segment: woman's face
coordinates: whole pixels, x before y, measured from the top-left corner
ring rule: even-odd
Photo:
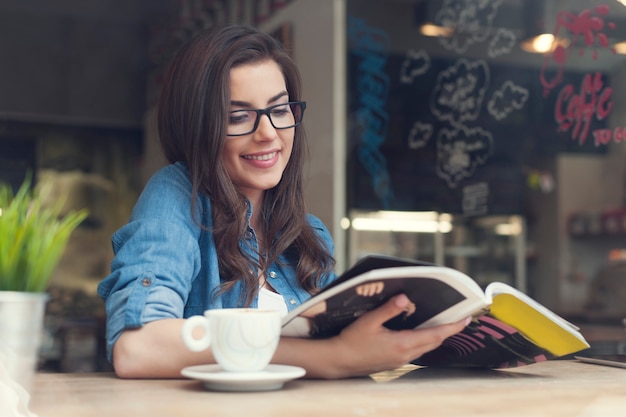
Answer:
[[[260,201],[264,191],[275,187],[280,180],[291,155],[294,137],[295,128],[275,129],[266,115],[261,115],[256,130],[248,135],[227,137],[222,156],[225,167],[236,188],[254,204]],[[230,73],[231,106],[230,111],[253,109],[264,109],[270,106],[288,102],[289,98],[284,77],[278,64],[269,60],[259,63],[247,64],[233,68]]]

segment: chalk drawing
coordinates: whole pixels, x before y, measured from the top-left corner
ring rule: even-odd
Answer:
[[[418,121],[413,124],[413,125],[410,131],[408,139],[408,147],[414,150],[419,149],[425,146],[433,135],[434,128],[432,124],[427,123]]]
[[[431,111],[440,121],[447,121],[454,125],[461,125],[470,120],[476,120],[479,115],[481,107],[489,82],[490,75],[488,66],[484,60],[470,61],[461,58],[452,66],[438,74],[437,81],[432,94],[431,103]]]
[[[470,128],[466,127],[462,127],[453,130],[447,129],[441,129],[437,137],[437,175],[441,178],[445,180],[450,188],[456,188],[460,181],[472,176],[478,166],[485,164],[493,152],[493,138],[492,134],[479,127]]]
[[[502,86],[497,91],[496,90],[487,104],[487,111],[497,120],[502,120],[515,110],[520,110],[524,106],[528,99],[529,95],[528,89],[516,84],[510,80],[504,82]]]
[[[488,37],[492,30],[492,23],[500,5],[503,0],[444,0],[442,6],[435,16],[435,21],[438,25],[448,28],[452,31],[452,35],[449,37],[442,36],[438,38],[441,44],[447,49],[452,50],[460,54],[466,52],[470,45],[485,41]]]
[[[412,84],[415,78],[427,72],[431,64],[431,58],[425,50],[421,50],[417,51],[413,50],[406,51],[405,57],[400,70],[400,83]]]
[[[513,31],[504,28],[500,28],[496,30],[494,37],[491,40],[488,47],[487,52],[490,57],[494,58],[510,53],[517,42],[517,37]]]
[[[488,214],[489,184],[485,182],[478,182],[480,183],[473,184],[463,187],[462,192],[463,196],[462,205],[463,214],[467,216],[473,216]]]

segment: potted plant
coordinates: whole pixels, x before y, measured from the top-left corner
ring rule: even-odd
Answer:
[[[30,387],[37,363],[43,327],[44,312],[47,299],[46,291],[51,277],[62,256],[72,233],[87,216],[87,209],[76,210],[63,214],[64,201],[61,197],[51,204],[47,203],[46,192],[38,187],[31,186],[31,177],[29,174],[15,194],[9,184],[0,183],[0,366],[5,366],[10,376],[27,389]]]

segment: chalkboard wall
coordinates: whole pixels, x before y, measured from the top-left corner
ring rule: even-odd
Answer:
[[[433,210],[469,216],[488,214],[522,214],[529,170],[536,158],[566,152],[605,153],[607,147],[598,145],[596,134],[607,131],[610,91],[610,76],[601,69],[590,71],[567,67],[550,55],[528,54],[527,61],[501,59],[514,53],[519,57],[519,41],[523,35],[517,28],[497,27],[493,24],[503,2],[494,0],[473,11],[477,26],[465,33],[457,27],[457,37],[439,37],[439,48],[432,49],[433,39],[415,35],[413,27],[405,32],[395,27],[388,14],[367,12],[366,1],[353,1],[349,7],[348,22],[348,204],[350,208],[370,210]],[[430,2],[436,9],[429,14],[445,24],[461,14],[456,6],[467,2],[447,0],[442,2]],[[587,118],[576,118],[571,103],[586,95],[596,97]],[[602,17],[602,10],[596,8],[589,11]],[[403,18],[397,18],[397,25],[402,25]]]

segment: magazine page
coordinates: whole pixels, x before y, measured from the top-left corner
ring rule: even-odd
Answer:
[[[291,312],[283,320],[283,336],[331,337],[335,335],[361,315],[381,305],[394,295],[405,293],[412,302],[404,313],[388,321],[385,325],[391,329],[405,329],[432,326],[457,321],[483,310],[486,306],[484,294],[476,282],[464,274],[450,268],[431,266],[404,266],[372,270],[326,289]]]
[[[556,356],[533,343],[513,327],[487,314],[477,318],[461,332],[446,339],[439,348],[427,353],[411,362],[417,365],[433,367],[460,367],[498,369],[516,367],[552,359]]]
[[[391,256],[383,255],[367,255],[359,260],[351,267],[338,277],[336,280],[326,287],[326,289],[331,288],[362,274],[377,269],[410,266],[439,266],[434,264],[422,261]]]

